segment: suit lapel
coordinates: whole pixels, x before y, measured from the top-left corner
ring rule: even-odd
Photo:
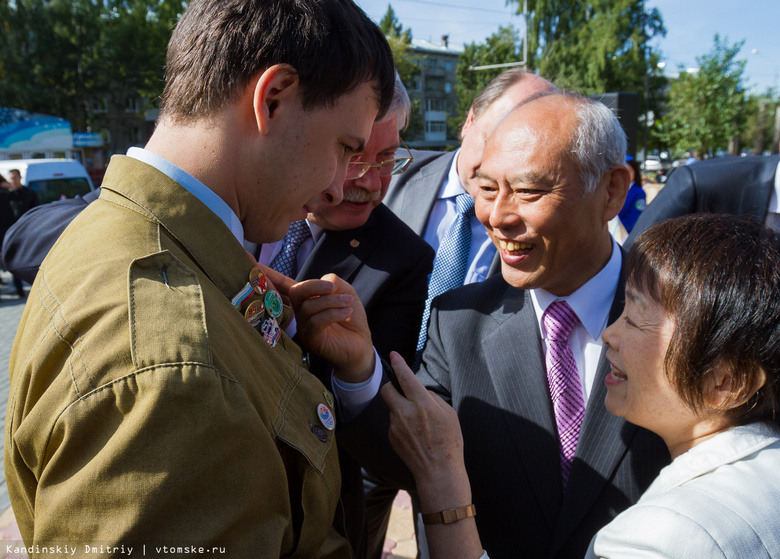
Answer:
[[[529,292],[508,287],[510,291],[504,299],[505,303],[499,325],[487,332],[482,341],[485,351],[487,367],[501,407],[504,411],[512,438],[517,449],[527,476],[532,482],[538,501],[550,526],[556,526],[561,498],[561,483],[559,455],[554,415],[548,392],[540,332]],[[506,305],[517,304],[520,308],[505,319]],[[521,347],[523,351],[511,351]]]
[[[625,452],[637,427],[608,412],[604,404],[606,393],[606,386],[603,381],[611,367],[605,357],[606,345],[602,350],[594,386],[591,392],[571,473],[568,488],[565,494],[554,541],[561,545],[581,521],[598,497],[608,479],[610,479]],[[609,314],[608,325],[617,320],[622,312],[624,303],[625,279],[621,270],[615,298]],[[622,262],[625,263],[625,251]]]
[[[749,212],[761,221],[765,221],[772,192],[774,191],[775,175],[778,163],[778,155],[771,158],[766,157],[766,163],[757,168],[757,176],[751,182],[744,185],[740,190],[740,194],[742,198],[740,207],[743,213]]]
[[[398,204],[393,207],[401,208],[403,215],[398,214],[407,225],[419,235],[422,236],[427,222],[437,198],[438,191],[449,172],[454,157],[454,153],[437,158],[430,163],[424,166],[408,180],[402,191]]]
[[[373,249],[377,241],[376,236],[371,234],[376,222],[373,211],[365,225],[359,228],[342,231],[324,231],[322,235],[297,275],[295,280],[318,279],[328,273],[333,273],[346,281],[351,282],[356,271]]]

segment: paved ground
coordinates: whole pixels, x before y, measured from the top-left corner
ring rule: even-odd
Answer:
[[[4,426],[5,416],[10,387],[8,369],[11,350],[16,331],[24,308],[25,300],[19,299],[13,286],[10,274],[0,271],[0,278],[5,283],[0,285],[0,465],[2,465]],[[387,558],[411,559],[416,556],[416,549],[409,497],[405,492],[396,499],[391,517],[385,549]],[[16,541],[20,538],[10,505],[3,471],[0,467],[0,521],[0,540]],[[0,549],[0,559],[12,556],[4,555]],[[15,554],[15,558],[24,557]],[[30,286],[25,286],[28,291]]]

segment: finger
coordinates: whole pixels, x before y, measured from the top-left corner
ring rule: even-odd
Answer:
[[[395,372],[401,387],[408,400],[413,401],[419,401],[427,398],[427,391],[420,381],[414,374],[401,355],[396,352],[390,352],[390,358],[391,364]]]
[[[296,306],[296,310],[300,316],[310,316],[331,309],[343,309],[348,308],[352,310],[353,296],[344,294],[329,294],[305,299]]]
[[[398,392],[391,382],[386,382],[380,389],[380,393],[383,399],[391,411],[398,411],[403,406],[408,404],[408,400]]]
[[[350,294],[356,297],[358,296],[352,285],[347,282],[335,274],[330,273],[325,275],[321,279],[322,281],[326,281],[334,285],[335,292],[339,293]]]
[[[344,308],[334,308],[325,310],[315,314],[302,316],[300,312],[296,315],[299,326],[299,330],[305,333],[322,332],[334,324],[341,323],[350,318],[353,312],[351,308],[348,307]]]
[[[306,300],[331,294],[336,292],[333,282],[313,279],[314,280],[307,280],[302,282],[296,283],[289,288],[288,294],[292,303],[296,308],[302,304]]]

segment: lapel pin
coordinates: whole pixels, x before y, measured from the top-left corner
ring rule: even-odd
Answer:
[[[319,404],[317,410],[318,416],[324,427],[329,430],[333,430],[335,427],[335,418],[333,414],[329,408],[323,404]]]

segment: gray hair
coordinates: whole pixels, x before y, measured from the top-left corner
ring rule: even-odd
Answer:
[[[395,81],[393,95],[390,105],[382,120],[377,122],[383,122],[392,118],[397,118],[398,122],[398,128],[399,132],[404,130],[408,126],[411,115],[411,102],[406,89],[397,71],[395,73]]]
[[[599,183],[609,170],[615,167],[624,165],[627,148],[627,140],[626,135],[616,116],[607,106],[600,102],[577,95],[566,93],[566,97],[571,97],[577,101],[576,114],[579,121],[571,139],[571,156],[579,168],[582,185],[586,193],[595,191]]]
[[[617,118],[611,110],[604,104],[575,93],[557,90],[540,92],[519,103],[516,108],[548,96],[557,96],[575,105],[575,112],[578,122],[570,138],[569,154],[578,169],[584,193],[594,192],[599,183],[609,170],[617,166],[624,166],[627,147],[627,137]]]

